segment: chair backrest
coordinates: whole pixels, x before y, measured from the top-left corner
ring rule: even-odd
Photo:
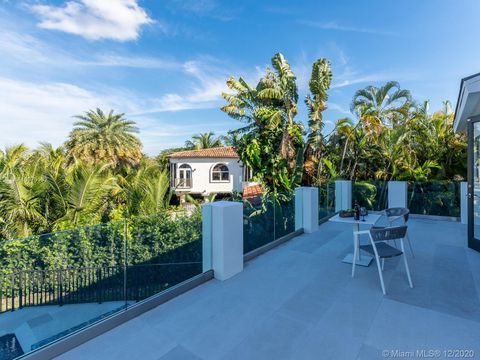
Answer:
[[[405,208],[398,207],[396,208],[389,208],[385,210],[385,214],[389,217],[395,216],[403,216],[405,224],[406,222],[407,224],[409,217],[409,209]]]
[[[407,229],[407,226],[400,226],[396,227],[391,227],[375,229],[375,228],[370,229],[370,233],[372,238],[374,242],[381,241],[395,240],[400,239],[405,237]]]

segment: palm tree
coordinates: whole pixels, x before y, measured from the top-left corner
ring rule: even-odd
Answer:
[[[59,202],[65,205],[66,209],[64,217],[58,220],[58,227],[63,228],[72,226],[89,225],[94,222],[94,218],[101,218],[102,214],[102,208],[106,202],[105,198],[108,196],[109,192],[114,186],[114,180],[107,170],[110,164],[98,165],[87,165],[78,160],[66,179],[64,186],[59,186],[54,185],[52,189]]]
[[[204,149],[222,146],[222,142],[220,138],[215,137],[214,132],[209,132],[207,133],[203,133],[197,134],[192,136],[191,140],[187,140],[185,143],[185,147],[192,149]]]
[[[117,178],[119,204],[125,204],[128,213],[127,216],[145,216],[160,212],[168,207],[172,193],[169,191],[170,185],[168,171],[162,168],[155,162],[151,160],[143,160],[138,168],[129,170],[125,176],[119,175]]]
[[[0,236],[9,237],[25,236],[33,234],[36,228],[43,225],[45,221],[42,211],[40,198],[44,191],[44,183],[41,177],[36,176],[34,169],[31,162],[29,163],[30,155],[25,145],[9,146],[3,154],[0,163],[0,223],[3,223],[0,232]]]
[[[123,114],[114,114],[112,109],[108,114],[97,108],[96,111],[91,110],[82,115],[75,116],[79,121],[75,122],[73,131],[70,134],[65,146],[71,163],[75,157],[88,164],[105,163],[111,163],[113,167],[117,168],[124,165],[133,166],[138,165],[142,156],[142,145],[140,139],[133,134],[138,132],[135,122],[125,119]]]
[[[0,173],[2,172],[5,165],[5,153],[0,148]]]
[[[289,63],[281,53],[276,53],[272,59],[271,63],[274,71],[267,69],[266,75],[262,78],[257,86],[258,91],[257,96],[266,102],[265,105],[269,106],[272,111],[269,115],[270,121],[280,127],[283,131],[280,152],[287,162],[290,171],[293,170],[296,164],[297,151],[299,136],[293,135],[304,130],[299,128],[299,124],[295,123],[294,119],[298,112],[298,89],[296,83],[296,77],[293,72]]]
[[[347,151],[351,145],[354,140],[355,127],[352,120],[348,118],[343,118],[336,121],[335,128],[332,135],[329,139],[329,143],[330,147],[335,147],[342,150],[339,155],[340,159],[340,163],[338,166],[338,173],[340,176],[344,175],[348,171],[344,171],[344,164],[347,157]]]
[[[0,178],[0,222],[5,224],[0,231],[0,235],[8,238],[28,236],[33,234],[37,228],[42,226],[46,222],[41,209],[40,195],[42,194],[43,186],[41,179],[30,177],[26,174],[17,175],[9,178]]]
[[[227,146],[232,146],[234,147],[239,143],[240,139],[239,133],[235,132],[230,132],[225,135],[220,136],[219,138],[221,139],[222,143],[226,145]]]
[[[321,171],[321,163],[319,160],[324,147],[324,139],[323,132],[324,125],[322,113],[326,108],[326,101],[328,98],[327,92],[330,87],[332,76],[330,64],[326,58],[320,58],[312,65],[312,72],[309,84],[310,94],[306,96],[305,103],[308,107],[309,127],[309,133],[307,141],[306,157],[305,164],[306,168],[310,168],[314,171],[307,172],[310,178],[307,182],[311,183],[311,179],[315,178],[314,163],[318,164],[317,172],[317,179]]]
[[[363,89],[357,91],[354,95],[351,107],[352,112],[356,114],[367,126],[377,128],[382,125],[389,127],[396,126],[400,124],[407,117],[412,101],[410,91],[401,89],[399,83],[391,80],[379,88],[374,86],[369,86]]]
[[[323,144],[323,136],[322,132],[324,125],[322,113],[327,108],[326,103],[328,98],[327,91],[329,90],[332,78],[332,75],[330,63],[326,58],[320,58],[312,65],[312,72],[309,84],[309,87],[311,94],[307,95],[305,102],[308,108],[309,114],[308,112],[309,121],[308,123],[310,132],[308,138],[308,143],[312,149],[317,150],[321,148]]]
[[[228,103],[220,109],[234,119],[244,122],[245,126],[230,133],[239,136],[236,140],[237,150],[243,163],[251,168],[255,174],[256,178],[264,183],[265,191],[283,192],[292,190],[294,184],[301,180],[298,169],[303,168],[303,124],[294,120],[297,113],[298,94],[295,76],[289,64],[282,54],[278,53],[271,59],[272,69],[267,69],[265,74],[259,81],[255,87],[251,86],[242,78],[236,79],[232,77],[227,81],[227,86],[234,92],[221,94]]]
[[[23,144],[7,147],[0,157],[0,170],[3,175],[9,176],[18,171],[21,170],[22,165],[27,161],[28,155],[28,148]]]

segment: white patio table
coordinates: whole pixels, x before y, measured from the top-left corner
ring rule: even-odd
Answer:
[[[338,214],[329,219],[329,221],[339,223],[352,224],[353,228],[353,243],[354,247],[360,245],[360,239],[358,239],[358,244],[356,244],[355,237],[355,232],[360,230],[360,225],[367,225],[372,226],[381,218],[382,214],[369,214],[359,220],[356,220],[352,217],[341,218]],[[360,251],[357,252],[358,256],[356,262],[357,265],[365,266],[369,266],[370,262],[372,261],[373,257],[369,255],[360,255]],[[346,263],[353,263],[353,252],[346,255],[342,261]]]

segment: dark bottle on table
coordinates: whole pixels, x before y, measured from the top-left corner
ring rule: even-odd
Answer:
[[[354,205],[354,220],[360,220],[360,207],[357,200],[355,200]]]

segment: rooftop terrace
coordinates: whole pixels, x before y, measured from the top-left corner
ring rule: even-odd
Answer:
[[[466,226],[456,222],[419,219],[410,219],[409,233],[417,255],[414,259],[407,253],[415,288],[410,289],[399,257],[386,261],[384,273],[387,295],[383,297],[374,263],[368,267],[357,267],[355,278],[351,278],[351,266],[340,261],[352,248],[351,226],[325,222],[317,232],[299,236],[247,263],[243,272],[224,282],[212,280],[62,355],[60,359],[230,359],[380,359],[384,350],[393,358],[395,350],[414,353],[403,357],[414,357],[417,350],[439,350],[441,357],[446,357],[444,351],[459,349],[471,350],[480,355],[480,254],[466,247]]]

